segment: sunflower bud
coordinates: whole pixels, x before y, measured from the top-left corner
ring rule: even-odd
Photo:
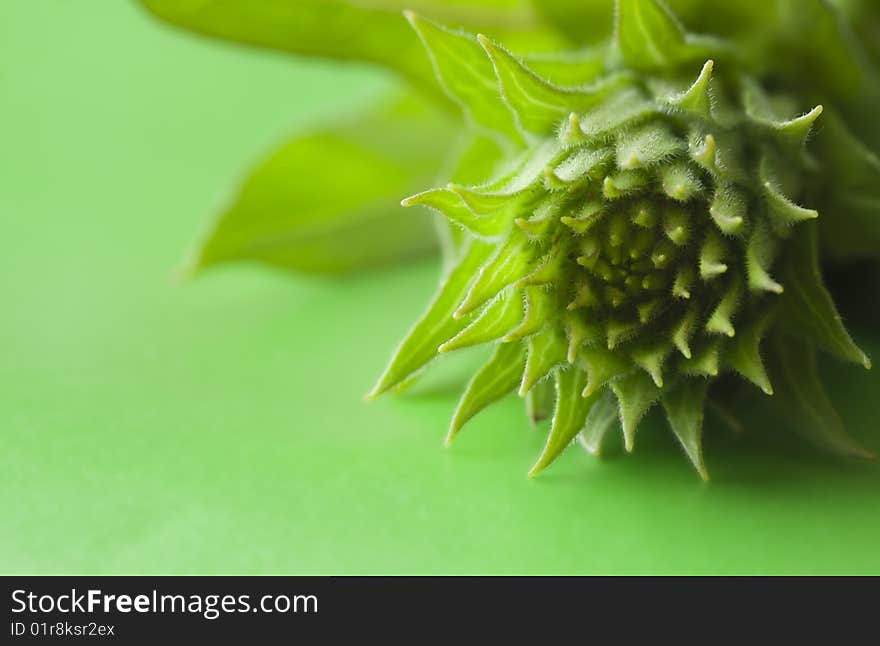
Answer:
[[[797,202],[810,171],[818,162],[808,153],[807,140],[822,106],[798,116],[778,113],[793,97],[772,95],[733,62],[714,64],[726,58],[723,43],[686,35],[660,4],[640,3],[638,11],[659,11],[635,22],[622,2],[616,38],[601,57],[602,74],[576,86],[563,87],[538,74],[530,64],[489,39],[452,32],[410,15],[450,93],[470,109],[473,123],[497,125],[509,153],[495,176],[477,185],[451,184],[407,198],[402,204],[430,206],[465,233],[456,260],[429,309],[406,338],[372,394],[379,394],[407,380],[437,355],[492,342],[496,352],[470,382],[455,413],[448,440],[479,410],[515,389],[535,411],[547,398],[555,401],[549,439],[531,474],[547,467],[576,436],[587,449],[598,454],[604,435],[620,421],[626,450],[633,450],[638,425],[653,404],[661,403],[673,431],[699,473],[706,478],[701,445],[703,409],[713,383],[724,373],[735,373],[770,396],[775,387],[761,355],[761,340],[798,324],[809,354],[818,346],[868,366],[869,362],[844,331],[816,268],[814,220],[818,212]],[[838,429],[823,429],[819,441],[841,452],[858,455],[861,450]],[[456,64],[491,80],[490,91],[472,78],[466,92],[454,81]],[[458,52],[455,62],[441,56],[448,51]],[[482,54],[479,66],[466,58]]]

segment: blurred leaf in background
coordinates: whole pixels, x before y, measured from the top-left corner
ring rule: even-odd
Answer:
[[[403,17],[403,10],[412,10],[448,25],[499,35],[503,34],[521,49],[546,49],[559,45],[559,38],[545,26],[541,16],[527,0],[172,0],[141,0],[144,6],[159,17],[173,24],[207,35],[293,53],[377,63],[397,71],[414,84],[435,94],[440,94],[434,72],[416,35]]]
[[[226,261],[251,260],[305,272],[340,273],[416,257],[437,247],[427,214],[400,210],[399,199],[433,182],[459,144],[459,136],[448,119],[451,105],[415,32],[404,18],[403,10],[411,7],[448,24],[504,35],[528,51],[559,47],[563,40],[547,27],[527,0],[432,1],[426,2],[311,0],[292,2],[285,0],[141,0],[144,6],[166,21],[203,34],[292,53],[371,62],[390,68],[412,83],[424,100],[408,95],[391,108],[355,116],[350,123],[300,136],[284,144],[248,176],[233,202],[220,216],[184,266],[184,274]],[[469,146],[456,174],[491,163],[483,154],[487,147]],[[437,107],[432,110],[425,103],[430,97]]]
[[[230,205],[222,212],[183,269],[188,274],[218,263],[235,260],[250,260],[305,272],[336,273],[414,258],[433,250],[437,244],[428,214],[411,213],[399,208],[400,197],[432,182],[446,158],[448,145],[455,135],[448,118],[413,98],[405,98],[358,116],[343,124],[298,136],[283,144],[251,172]]]

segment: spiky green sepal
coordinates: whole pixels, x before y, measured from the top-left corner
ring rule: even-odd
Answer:
[[[372,393],[376,396],[408,379],[438,355],[479,344],[496,343],[496,352],[469,384],[456,412],[449,438],[478,411],[515,389],[533,408],[553,394],[555,406],[547,446],[530,473],[546,468],[575,437],[597,454],[616,409],[626,449],[632,451],[639,422],[655,404],[661,404],[672,430],[699,473],[706,477],[701,444],[703,409],[715,379],[733,371],[771,396],[775,387],[762,359],[762,339],[799,335],[810,351],[817,346],[868,366],[868,359],[852,342],[822,284],[815,258],[815,211],[797,203],[814,161],[805,146],[821,105],[799,116],[776,114],[775,106],[788,101],[764,92],[759,83],[732,64],[716,64],[707,55],[727,59],[724,44],[686,34],[661,4],[620,2],[616,38],[600,62],[606,72],[586,85],[564,88],[539,75],[521,59],[485,37],[451,32],[414,16],[408,16],[428,48],[448,91],[471,110],[472,121],[522,151],[506,171],[478,186],[449,185],[407,198],[403,205],[425,205],[443,214],[466,233],[457,261],[428,310],[408,335]],[[460,57],[476,57],[477,47],[485,56],[458,70],[438,53],[452,50]],[[823,443],[855,454],[854,444],[837,439]],[[822,435],[823,420],[813,419],[812,435]],[[799,392],[786,383],[786,394]]]

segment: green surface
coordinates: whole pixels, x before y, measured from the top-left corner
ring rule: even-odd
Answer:
[[[636,453],[599,462],[574,448],[534,482],[525,477],[545,437],[526,424],[520,402],[511,399],[479,416],[447,451],[441,446],[458,390],[439,387],[412,398],[361,402],[394,346],[429,297],[437,269],[432,263],[336,282],[293,278],[252,267],[229,267],[182,286],[171,282],[172,269],[248,160],[258,159],[278,136],[377,95],[391,80],[369,69],[302,61],[218,45],[160,27],[129,4],[7,0],[0,5],[0,352],[0,510],[0,573],[880,573],[880,465],[837,461],[785,440],[767,421],[738,438],[710,419],[706,452],[713,481],[703,486],[659,420],[641,430]],[[880,448],[880,375],[826,361],[823,374],[851,432],[875,450]],[[880,335],[855,328],[856,337],[876,360],[880,355]]]

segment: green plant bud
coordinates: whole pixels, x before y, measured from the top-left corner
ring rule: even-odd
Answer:
[[[733,372],[786,405],[804,407],[797,399],[819,387],[812,381],[805,386],[794,366],[821,349],[869,367],[869,361],[849,337],[822,282],[816,259],[816,211],[800,203],[816,160],[808,155],[807,142],[821,105],[800,115],[777,115],[775,106],[797,102],[797,97],[771,94],[714,39],[686,34],[664,6],[652,0],[618,2],[616,36],[590,68],[604,70],[590,85],[556,86],[502,46],[485,37],[453,32],[410,14],[451,96],[469,109],[475,123],[504,141],[511,158],[502,172],[477,185],[433,189],[404,200],[404,205],[423,204],[442,214],[464,234],[453,266],[442,282],[437,296],[400,346],[371,394],[376,396],[406,381],[440,354],[483,343],[495,344],[495,353],[469,383],[452,421],[449,440],[478,412],[512,390],[527,399],[534,420],[541,402],[553,399],[554,409],[546,447],[529,474],[541,472],[577,437],[586,449],[598,454],[609,429],[620,423],[627,452],[633,449],[641,419],[659,403],[676,438],[700,475],[706,477],[701,444],[704,407],[719,376]],[[805,431],[821,444],[849,454],[865,454],[830,420],[834,414],[818,410],[804,422]],[[808,356],[792,357],[781,350],[792,334]],[[763,347],[773,345],[774,366],[764,366]],[[473,56],[478,46],[486,56],[479,66],[463,58]],[[475,80],[471,76],[491,67],[492,75]],[[811,400],[827,405],[824,395]]]

